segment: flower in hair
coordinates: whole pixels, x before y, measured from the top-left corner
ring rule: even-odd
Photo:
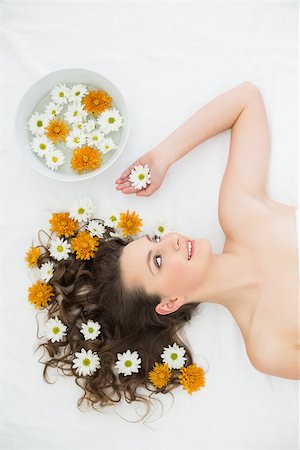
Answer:
[[[54,265],[52,261],[48,261],[48,262],[42,264],[39,270],[39,275],[40,279],[46,282],[47,282],[53,277],[54,271]]]
[[[90,220],[86,228],[92,236],[103,237],[103,236],[105,232],[105,228],[99,221],[95,220]]]
[[[187,367],[180,368],[180,372],[183,373],[177,377],[180,379],[180,383],[183,385],[183,389],[187,390],[189,394],[191,394],[195,391],[196,391],[200,388],[205,386],[205,381],[204,372],[202,368],[201,367],[197,367],[196,364],[192,364]]]
[[[52,343],[61,341],[62,339],[66,334],[67,327],[59,320],[57,316],[55,318],[51,318],[46,322],[45,331],[45,337],[50,340],[52,341]]]
[[[77,200],[75,201],[70,210],[70,216],[74,219],[80,222],[82,221],[86,221],[91,218],[94,212],[94,206],[92,201],[88,198],[82,198],[84,199]]]
[[[67,237],[73,235],[78,228],[78,222],[72,218],[70,217],[70,213],[68,212],[57,212],[59,213],[54,213],[53,212],[52,217],[49,221],[51,225],[50,231],[54,231],[59,237],[63,236]]]
[[[183,366],[184,366],[186,359],[186,357],[182,356],[185,354],[185,350],[183,347],[179,347],[175,342],[172,347],[170,344],[168,347],[165,347],[163,352],[161,356],[164,362],[168,364],[168,366],[172,369],[179,369]]]
[[[54,296],[53,290],[52,286],[39,280],[34,284],[28,288],[29,295],[28,296],[28,301],[34,305],[36,309],[41,309],[41,307],[46,307],[48,306],[48,302],[50,302],[50,297]]]
[[[64,238],[55,238],[57,239],[52,239],[49,250],[51,256],[57,260],[58,261],[62,260],[63,259],[65,260],[69,258],[69,254],[71,251],[71,244],[67,242],[69,241],[62,239]]]
[[[71,245],[72,251],[76,253],[76,259],[80,259],[87,260],[94,256],[98,246],[100,242],[98,237],[92,237],[88,231],[81,231],[70,241]]]
[[[105,226],[113,228],[116,227],[118,221],[120,216],[120,211],[117,209],[113,209],[109,213],[108,212],[104,218],[104,224]]]
[[[100,331],[101,325],[97,322],[95,322],[91,320],[88,320],[87,324],[83,323],[81,328],[80,331],[84,336],[85,340],[89,340],[89,339],[93,340],[102,332]]]
[[[171,371],[167,363],[164,364],[155,362],[154,368],[149,372],[148,377],[151,382],[155,387],[160,388],[161,388],[167,385],[171,377]]]
[[[40,255],[40,250],[38,247],[32,246],[31,246],[29,250],[26,253],[26,255],[24,259],[27,263],[28,266],[32,268],[33,267],[35,266],[37,262]]]
[[[144,166],[140,165],[134,166],[129,176],[129,180],[130,180],[132,185],[135,189],[140,190],[147,187],[147,184],[151,184],[151,176],[149,167],[146,163]]]
[[[143,224],[142,220],[134,210],[131,214],[128,209],[126,213],[120,213],[120,218],[117,227],[122,229],[123,235],[123,236],[132,235],[130,236],[136,235],[140,230],[141,232],[140,226],[144,225]]]
[[[91,375],[101,366],[100,363],[100,359],[99,355],[91,350],[86,351],[83,347],[80,352],[75,352],[75,356],[78,357],[73,359],[73,368],[76,368],[77,373],[81,376],[84,375]]]
[[[125,353],[119,354],[121,353],[117,353],[118,360],[115,365],[120,375],[121,372],[124,376],[130,375],[134,372],[136,373],[139,371],[141,360],[137,351],[132,352],[128,349]]]

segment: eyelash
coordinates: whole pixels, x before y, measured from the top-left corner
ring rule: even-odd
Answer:
[[[160,255],[156,255],[154,258],[154,262],[156,266],[159,270],[161,268],[162,262],[160,266],[158,264],[156,258],[158,257],[162,260],[161,256]],[[156,240],[156,238],[159,238],[159,242],[160,240],[160,236],[156,235],[155,234],[153,238],[154,242],[158,242]]]

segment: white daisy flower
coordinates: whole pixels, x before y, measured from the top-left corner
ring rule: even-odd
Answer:
[[[86,221],[90,219],[94,212],[94,206],[92,201],[88,198],[84,198],[76,201],[70,210],[70,217],[74,218],[80,222],[82,221]]]
[[[41,135],[45,133],[45,128],[47,125],[50,119],[49,118],[46,114],[34,113],[30,118],[28,122],[29,129],[32,133],[33,134]]]
[[[57,149],[51,150],[50,150],[45,154],[46,164],[51,170],[57,170],[59,166],[61,166],[65,161],[65,156],[63,152],[61,150]]]
[[[56,315],[55,319],[51,318],[46,322],[45,329],[45,337],[53,342],[58,342],[62,340],[63,336],[67,335],[66,334],[67,327],[59,320],[57,316]]]
[[[83,121],[79,122],[75,122],[73,125],[73,130],[80,131],[85,134],[85,125]]]
[[[79,130],[72,130],[68,135],[66,138],[66,146],[72,149],[83,146],[86,142],[86,134]]]
[[[149,167],[146,163],[144,166],[140,165],[134,166],[129,176],[129,180],[131,181],[132,185],[135,189],[140,190],[143,188],[146,188],[148,182],[149,185],[151,182],[151,176]]]
[[[123,118],[120,114],[118,110],[114,108],[110,109],[108,109],[102,112],[97,119],[100,129],[105,135],[108,134],[113,131],[117,131],[123,125],[122,120],[123,122]]]
[[[115,365],[115,368],[117,368],[118,372],[124,374],[124,376],[130,375],[134,372],[138,372],[140,367],[141,360],[137,351],[132,352],[128,349],[124,354],[117,353],[118,360]]]
[[[159,236],[163,236],[172,231],[172,228],[170,224],[163,218],[161,220],[157,220],[154,225],[152,234]]]
[[[39,269],[39,275],[40,279],[46,282],[47,282],[53,277],[54,271],[54,263],[51,261],[49,261],[45,263],[41,265],[41,266]]]
[[[80,331],[84,336],[85,340],[89,340],[89,339],[93,340],[102,332],[100,331],[101,325],[97,322],[95,322],[91,320],[88,320],[87,324],[83,323],[81,328]]]
[[[75,84],[69,88],[68,96],[68,100],[71,101],[81,100],[87,93],[88,90],[86,85],[80,84]]]
[[[45,135],[40,135],[42,136],[35,136],[30,144],[30,146],[33,152],[36,153],[39,157],[43,157],[47,152],[51,150],[55,150],[55,147],[50,139]]]
[[[101,366],[100,363],[100,359],[99,355],[91,350],[86,351],[83,347],[80,352],[76,352],[75,355],[78,357],[73,359],[73,367],[77,369],[76,370],[80,376],[85,375],[90,375],[97,370]]]
[[[96,120],[92,119],[90,119],[84,124],[84,128],[86,132],[90,132],[95,130],[96,128]]]
[[[65,119],[71,124],[78,122],[82,122],[83,118],[87,116],[87,112],[79,101],[70,104],[64,114]]]
[[[120,217],[120,211],[116,209],[114,209],[105,215],[104,221],[104,225],[108,227],[114,228],[116,227]]]
[[[104,138],[104,134],[99,130],[95,130],[86,134],[87,138],[87,144],[91,146],[95,146],[95,147],[99,148]]]
[[[161,355],[162,360],[163,358],[164,363],[167,363],[170,369],[179,369],[183,366],[184,366],[186,359],[188,359],[183,356],[184,355],[186,351],[183,347],[179,347],[175,342],[172,347],[170,344],[169,346],[164,348],[164,352]]]
[[[105,232],[105,228],[101,223],[96,220],[91,220],[86,227],[86,228],[90,233],[92,236],[96,236],[101,238]]]
[[[53,102],[59,104],[59,105],[63,105],[67,103],[68,101],[69,88],[64,84],[63,85],[62,83],[57,85],[51,90],[50,95]]]
[[[112,138],[105,138],[100,142],[99,149],[104,155],[110,151],[118,148]]]
[[[56,259],[58,261],[62,260],[63,259],[65,260],[69,258],[69,254],[71,251],[71,245],[68,241],[63,239],[64,238],[55,238],[51,240],[51,243],[49,249],[50,255]]]
[[[50,119],[57,118],[57,117],[62,110],[63,109],[63,105],[60,105],[53,102],[50,102],[45,108],[45,113]]]

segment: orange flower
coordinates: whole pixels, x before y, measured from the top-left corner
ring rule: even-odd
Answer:
[[[83,109],[87,110],[88,113],[94,113],[94,117],[97,117],[98,113],[100,113],[112,106],[112,98],[106,94],[106,92],[102,90],[98,90],[94,91],[89,91],[88,95],[87,95],[82,99]]]
[[[72,169],[77,170],[80,174],[83,170],[87,170],[89,169],[93,170],[100,166],[102,162],[101,152],[88,146],[83,146],[85,147],[75,149],[71,161],[71,165]]]
[[[58,141],[65,142],[66,140],[66,136],[70,133],[70,129],[65,121],[58,117],[50,120],[50,121],[45,129],[47,137],[52,140],[53,143],[56,143]]]
[[[205,385],[205,381],[204,372],[202,368],[198,367],[194,364],[187,367],[180,368],[181,373],[183,374],[178,376],[179,380],[180,378],[180,383],[184,386],[183,389],[187,389],[189,394],[192,394],[192,392],[197,391],[200,387],[204,387]]]
[[[128,209],[126,213],[120,213],[120,217],[119,221],[117,225],[118,228],[122,228],[123,234],[123,236],[130,235],[134,235],[141,231],[140,226],[142,226],[143,222],[142,221],[136,213],[134,210],[134,212],[130,214]]]
[[[169,381],[171,377],[171,371],[167,363],[164,364],[155,362],[155,365],[153,369],[149,372],[148,377],[149,379],[155,387],[160,388],[164,387]]]
[[[29,267],[33,268],[36,264],[40,255],[40,249],[37,247],[31,246],[29,250],[26,253],[26,255],[24,259],[28,264]]]
[[[88,231],[82,231],[78,233],[76,237],[75,237],[70,241],[73,252],[77,252],[76,259],[83,259],[87,260],[94,256],[96,248],[99,244],[99,238],[97,237],[92,237]]]
[[[41,309],[42,306],[47,308],[51,296],[54,296],[53,290],[52,286],[38,280],[37,282],[30,287],[28,289],[29,292],[28,299],[30,303],[34,304],[36,309]]]
[[[55,231],[60,238],[63,234],[66,238],[69,236],[74,235],[75,232],[78,228],[78,221],[69,217],[69,212],[62,212],[58,213],[53,213],[52,217],[49,221],[49,222],[52,226],[51,225],[50,231]]]

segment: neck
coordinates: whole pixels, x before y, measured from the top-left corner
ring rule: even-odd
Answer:
[[[209,264],[203,281],[193,296],[192,302],[198,302],[200,301],[219,304],[225,307],[236,317],[238,313],[242,312],[246,313],[252,311],[255,305],[261,281],[256,271],[240,259],[240,256],[232,253],[221,253],[217,254],[212,254],[211,260]]]

